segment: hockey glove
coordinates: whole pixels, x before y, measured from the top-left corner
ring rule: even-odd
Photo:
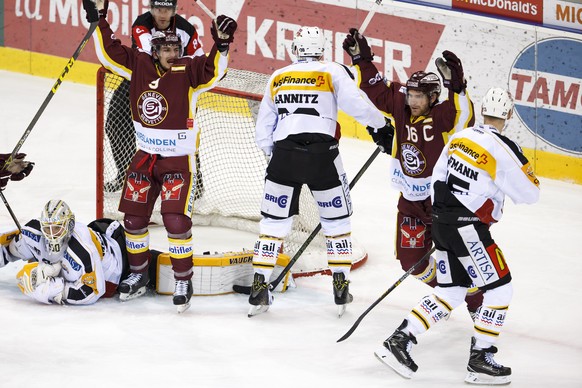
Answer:
[[[34,163],[27,161],[23,161],[26,154],[20,153],[15,155],[15,156],[11,161],[7,163],[7,162],[11,154],[0,154],[0,190],[2,190],[6,187],[8,180],[17,181],[21,180],[28,176],[34,167]]]
[[[233,19],[224,15],[219,15],[213,22],[211,28],[211,34],[216,44],[219,51],[224,52],[228,50],[229,44],[233,42],[234,37],[234,33],[237,28],[237,22]]]
[[[374,142],[380,149],[383,153],[392,154],[392,146],[394,134],[395,130],[390,121],[386,119],[386,124],[383,128],[378,128],[366,127]]]
[[[62,301],[64,289],[64,279],[59,277],[48,277],[39,282],[39,275],[42,276],[39,272],[39,263],[37,262],[25,264],[24,267],[17,273],[18,285],[19,289],[26,295],[42,303],[48,304],[53,303],[62,304]]]
[[[108,0],[83,0],[82,3],[83,7],[86,12],[86,19],[88,23],[97,22],[101,16],[102,17],[105,18],[107,14],[109,4]]]
[[[357,29],[353,28],[350,28],[349,33],[346,37],[344,41],[342,46],[344,50],[349,54],[352,59],[352,64],[356,64],[363,60],[366,61],[372,61],[374,56],[369,45],[365,37],[359,33]]]
[[[440,74],[443,79],[444,86],[449,89],[458,94],[465,90],[467,84],[464,75],[462,64],[459,58],[453,53],[449,51],[443,51],[443,58],[440,57],[436,59],[435,63]]]

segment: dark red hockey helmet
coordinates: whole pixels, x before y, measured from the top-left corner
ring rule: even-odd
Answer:
[[[152,8],[161,7],[176,8],[178,0],[151,0],[150,3],[150,7]]]
[[[431,95],[436,94],[437,100],[440,95],[441,91],[441,87],[440,78],[436,74],[431,72],[427,73],[423,71],[417,71],[410,77],[406,84],[407,89],[420,91],[424,93],[430,97]]]
[[[152,52],[159,53],[161,46],[176,46],[180,47],[180,57],[183,53],[183,48],[181,39],[180,35],[179,35],[172,31],[155,31],[152,36],[150,43],[152,48]]]

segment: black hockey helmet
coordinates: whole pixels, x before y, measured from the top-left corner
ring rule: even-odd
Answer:
[[[410,77],[406,83],[407,90],[415,90],[420,91],[424,93],[430,98],[433,94],[437,96],[435,102],[438,101],[441,91],[441,86],[440,79],[435,73],[431,72],[417,71]]]

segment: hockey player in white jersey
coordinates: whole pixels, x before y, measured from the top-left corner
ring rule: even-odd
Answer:
[[[513,111],[513,100],[506,90],[492,87],[485,96],[482,105],[484,124],[475,126],[456,133],[445,147],[433,171],[431,193],[433,204],[433,234],[436,250],[438,284],[432,295],[426,296],[412,310],[403,322],[375,353],[378,358],[406,378],[411,378],[419,368],[410,356],[411,345],[417,343],[416,336],[423,333],[441,320],[446,320],[454,309],[463,303],[467,289],[472,282],[484,292],[483,302],[474,321],[474,328],[465,382],[472,384],[508,384],[511,380],[511,368],[498,364],[493,356],[497,351],[495,343],[503,327],[512,294],[511,274],[501,250],[490,235],[490,226],[501,219],[505,195],[509,196],[514,203],[535,203],[539,197],[539,183],[528,161],[517,144],[501,134]]]
[[[292,45],[292,52],[297,58],[292,64],[274,72],[270,79],[260,107],[256,125],[256,143],[270,159],[268,164],[261,210],[260,235],[255,244],[253,261],[254,277],[251,289],[249,317],[268,310],[273,298],[270,293],[268,283],[284,238],[290,231],[293,221],[292,216],[298,214],[300,193],[303,183],[309,187],[318,205],[322,229],[327,241],[327,258],[333,277],[334,300],[342,314],[346,304],[352,302],[352,296],[349,292],[349,276],[352,260],[350,215],[352,210],[348,181],[338,149],[338,141],[341,134],[337,119],[338,107],[383,136],[387,148],[394,130],[387,125],[384,117],[357,87],[346,67],[336,63],[323,61],[325,41],[322,30],[317,27],[301,27],[295,35]]]
[[[40,218],[29,221],[7,246],[0,246],[0,267],[18,260],[35,260],[24,265],[17,275],[19,288],[25,295],[45,304],[64,304],[83,305],[92,304],[103,297],[110,297],[114,295],[124,270],[128,269],[123,228],[117,221],[107,220],[97,220],[87,225],[77,222],[68,205],[63,200],[50,200],[43,208]]]

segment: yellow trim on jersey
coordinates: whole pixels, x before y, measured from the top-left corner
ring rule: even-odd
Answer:
[[[205,84],[201,84],[196,87],[197,88],[192,88],[194,93],[202,89],[205,89],[210,88],[215,81],[218,77],[220,68],[219,64],[220,58],[222,54],[218,51],[216,51],[216,53],[213,63],[214,61],[214,76]],[[227,54],[227,62],[228,64],[229,54]]]
[[[334,93],[334,89],[330,73],[317,71],[307,71],[303,72],[299,71],[293,71],[289,72],[284,72],[276,76],[272,79],[270,87],[271,97],[272,98],[280,91],[288,90],[297,91],[329,92]]]
[[[100,259],[103,260],[104,252],[102,246],[95,233],[92,229],[88,228],[91,238],[93,242],[97,248]]]
[[[118,63],[111,58],[106,51],[103,45],[103,39],[102,34],[100,28],[98,28],[94,31],[97,35],[99,43],[99,49],[100,53],[104,58],[108,64],[102,63],[103,67],[116,74],[123,77],[119,70],[120,69],[122,70],[130,76],[131,76],[132,72],[130,69]]]
[[[448,153],[449,157],[454,154],[473,166],[481,170],[485,171],[490,175],[492,180],[495,180],[496,176],[496,159],[484,148],[478,144],[466,138],[458,138],[453,140],[449,146]]]

